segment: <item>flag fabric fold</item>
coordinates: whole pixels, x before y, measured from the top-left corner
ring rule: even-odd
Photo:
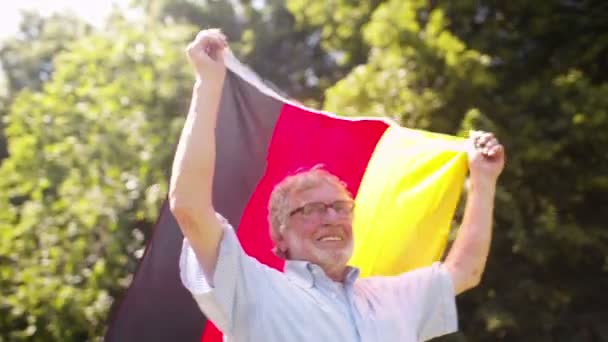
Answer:
[[[376,118],[347,118],[306,108],[283,98],[231,55],[226,55],[227,74],[219,110],[216,130],[217,148],[213,195],[214,208],[234,226],[245,251],[265,264],[281,270],[284,262],[273,254],[267,219],[267,203],[273,187],[285,177],[298,171],[320,164],[343,180],[355,198],[356,204],[354,225],[355,249],[351,263],[361,269],[363,275],[392,275],[430,264],[440,258],[445,248],[450,226],[466,174],[466,156],[463,139],[444,135],[399,127],[387,120]],[[105,341],[221,341],[221,335],[206,319],[180,281],[178,263],[183,236],[165,202],[156,226],[130,286],[112,313]]]

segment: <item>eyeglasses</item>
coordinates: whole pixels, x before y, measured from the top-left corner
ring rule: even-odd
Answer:
[[[341,216],[345,216],[349,215],[353,212],[354,206],[354,201],[343,200],[339,200],[328,204],[321,202],[311,202],[306,204],[291,211],[289,214],[290,217],[294,215],[299,213],[305,217],[317,217],[326,214],[329,208],[332,208],[337,214]]]

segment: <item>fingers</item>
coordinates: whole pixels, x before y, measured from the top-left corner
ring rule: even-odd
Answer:
[[[212,28],[210,29],[200,30],[196,37],[198,38],[206,36],[212,36],[221,38],[226,39],[226,37],[221,30],[222,29],[216,28]]]
[[[196,37],[186,48],[188,55],[192,57],[203,58],[207,57],[217,61],[221,58],[221,53],[228,45],[226,36],[218,29],[207,29],[199,32]]]
[[[198,33],[195,42],[199,46],[208,54],[213,50],[220,50],[228,46],[226,36],[218,29],[210,29],[208,30],[204,30]]]
[[[486,156],[492,157],[497,156],[503,153],[504,149],[504,147],[500,144],[496,144],[496,145],[483,152]]]
[[[472,135],[476,147],[479,147],[484,146],[489,142],[494,139],[495,141],[495,136],[491,133],[480,131],[475,131]]]
[[[503,153],[504,148],[492,133],[485,132],[481,131],[473,131],[470,135],[473,141],[473,144],[476,150],[477,150],[487,157],[492,157]]]

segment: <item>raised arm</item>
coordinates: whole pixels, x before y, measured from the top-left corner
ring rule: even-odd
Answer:
[[[206,30],[200,32],[193,42],[189,44],[186,50],[188,58],[194,69],[196,77],[190,108],[181,135],[173,163],[169,194],[170,208],[186,238],[192,247],[207,279],[212,280],[217,259],[219,246],[223,233],[220,222],[217,218],[212,203],[212,186],[215,163],[215,129],[217,116],[226,70],[222,56],[227,44],[224,35],[218,30]]]
[[[497,180],[504,167],[505,157],[504,148],[491,133],[474,132],[469,142],[470,146],[469,153],[470,185],[463,220],[457,236],[444,262],[452,278],[456,294],[459,294],[478,285],[484,270],[491,243],[494,201]]]

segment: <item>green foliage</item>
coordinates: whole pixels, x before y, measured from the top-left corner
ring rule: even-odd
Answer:
[[[356,115],[387,115],[407,126],[463,135],[471,128],[495,131],[507,146],[508,156],[507,168],[501,180],[497,203],[494,245],[482,286],[459,299],[462,328],[469,341],[576,341],[607,340],[601,322],[608,320],[608,297],[603,289],[608,288],[608,232],[605,227],[608,215],[602,208],[608,201],[608,155],[605,148],[608,137],[608,89],[605,57],[608,51],[607,7],[596,2],[483,2],[473,1],[439,2],[386,0],[371,2],[290,0],[288,4],[301,25],[319,28],[324,32],[324,44],[329,50],[363,62],[353,67],[349,74],[326,91],[325,109]],[[450,337],[444,340],[463,340],[463,335]],[[367,46],[369,53],[356,46]]]
[[[128,23],[116,12],[101,32],[71,17],[26,15],[19,34],[6,41],[0,50],[4,81],[0,109],[10,156],[2,161],[3,138],[0,145],[0,341],[65,341],[100,340],[110,305],[127,284],[167,189],[167,174],[175,143],[190,96],[191,77],[182,49],[199,28],[220,26],[232,40],[231,47],[240,58],[288,94],[311,104],[324,103],[325,109],[353,115],[389,116],[407,126],[463,135],[472,128],[496,131],[508,148],[508,161],[498,194],[494,244],[482,285],[459,299],[462,334],[441,339],[452,341],[579,341],[608,340],[603,324],[608,318],[608,230],[608,212],[602,209],[608,201],[608,91],[606,67],[608,50],[607,7],[599,2],[562,1],[556,2],[403,1],[293,0],[240,1],[132,0],[148,14],[142,21]]]
[[[66,49],[69,44],[74,40],[90,31],[90,27],[77,18],[67,15],[54,14],[48,17],[43,17],[35,12],[24,12],[22,20],[17,34],[5,40],[0,47],[0,63],[2,67],[0,89],[0,161],[7,156],[6,141],[4,135],[3,122],[11,102],[19,91],[25,88],[32,90],[39,90],[44,82],[50,78],[54,69],[53,59],[56,54]]]
[[[0,340],[73,341],[101,339],[110,306],[126,287],[166,192],[169,165],[189,99],[192,79],[182,50],[200,27],[221,26],[233,42],[231,46],[237,54],[276,82],[280,88],[303,99],[319,100],[319,84],[329,84],[328,77],[316,77],[320,74],[332,75],[333,59],[327,58],[317,42],[305,40],[311,32],[295,30],[293,18],[279,1],[269,2],[263,8],[247,3],[208,2],[158,0],[140,3],[148,15],[141,21],[127,24],[119,12],[113,14],[102,32],[85,26],[75,19],[62,16],[46,17],[30,14],[23,19],[22,32],[4,43],[0,54],[8,91],[1,107],[10,156],[2,162],[0,169],[0,332]]]
[[[237,56],[265,79],[270,81],[282,92],[311,105],[318,105],[323,97],[323,90],[345,74],[347,67],[339,68],[335,56],[324,51],[320,34],[316,28],[301,27],[297,26],[294,17],[285,6],[284,1],[279,0],[251,1],[222,1],[158,0],[144,1],[134,0],[134,3],[142,5],[150,17],[160,21],[187,23],[200,28],[221,27],[231,42],[231,48]]]
[[[85,35],[92,29],[79,19],[73,16],[57,14],[47,17],[43,17],[35,12],[24,12],[19,31],[14,37],[9,37],[2,45],[0,49],[0,59],[7,82],[8,96],[13,95],[25,87],[34,90],[40,90],[41,85],[50,78],[54,68],[53,59],[56,54],[66,49],[69,44],[76,39]]]
[[[101,336],[113,298],[127,285],[144,240],[157,216],[159,207],[166,193],[166,173],[188,99],[191,77],[182,49],[193,34],[192,28],[183,26],[141,27],[116,20],[110,30],[85,36],[54,57],[54,75],[39,91],[22,90],[11,104],[6,118],[10,157],[0,167],[0,293],[0,337],[12,341],[67,341],[86,340]]]
[[[382,1],[374,0],[355,1],[343,0],[334,0],[330,2],[298,0],[288,0],[286,6],[295,17],[299,25],[303,28],[309,27],[318,28],[323,47],[339,57],[339,63],[347,68],[365,62],[369,47],[364,41],[360,31],[361,26],[369,21],[372,14]]]
[[[420,6],[412,2],[391,1],[379,6],[363,29],[363,37],[371,49],[367,63],[354,68],[352,72],[327,91],[325,109],[352,115],[368,115],[391,116],[409,127],[430,128],[443,132],[454,132],[463,117],[471,108],[471,104],[482,98],[485,90],[494,86],[494,78],[485,70],[490,58],[474,50],[466,49],[464,43],[446,29],[446,19],[441,9],[436,9],[428,13],[425,22],[419,23],[416,19]],[[461,101],[464,97],[472,102]]]

